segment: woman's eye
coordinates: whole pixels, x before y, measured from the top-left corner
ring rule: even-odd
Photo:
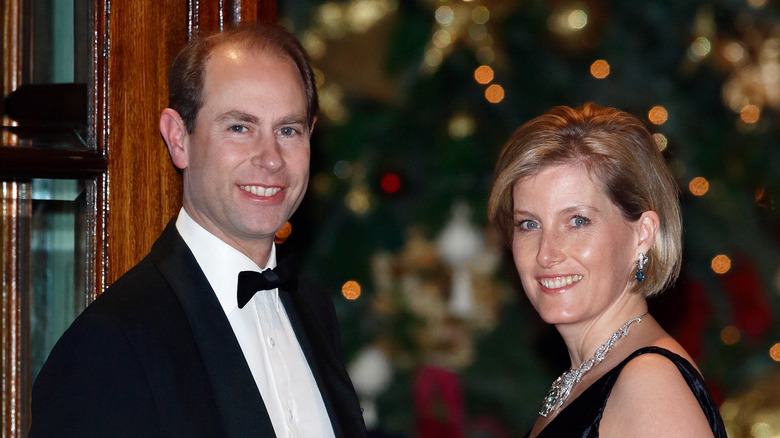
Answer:
[[[520,228],[522,230],[531,230],[539,228],[539,224],[537,222],[530,220],[524,220],[516,222],[516,227]]]
[[[238,133],[246,132],[247,130],[247,128],[245,126],[241,125],[233,125],[229,128],[231,132]]]
[[[571,221],[571,225],[578,228],[586,225],[590,223],[589,219],[582,216],[575,216]]]

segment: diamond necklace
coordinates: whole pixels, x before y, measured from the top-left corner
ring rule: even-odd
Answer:
[[[586,360],[576,369],[571,369],[565,372],[553,382],[550,390],[544,400],[539,414],[545,417],[549,414],[562,406],[569,396],[574,385],[580,381],[583,375],[589,371],[594,366],[603,361],[607,354],[613,347],[615,342],[627,335],[629,326],[634,322],[641,323],[642,319],[647,313],[647,312],[641,316],[633,318],[625,323],[619,330],[612,334],[608,341],[597,349],[593,357]]]

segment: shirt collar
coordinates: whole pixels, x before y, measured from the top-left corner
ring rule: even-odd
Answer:
[[[273,243],[266,266],[262,269],[247,256],[212,234],[192,219],[182,207],[176,221],[176,228],[191,251],[214,291],[226,315],[237,308],[237,291],[238,273],[242,271],[260,271],[276,267],[276,249]],[[278,300],[278,291],[274,290],[274,299]]]

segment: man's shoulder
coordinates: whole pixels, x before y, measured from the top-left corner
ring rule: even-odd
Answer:
[[[177,250],[177,243],[184,245],[171,222],[154,243],[149,253],[136,264],[122,275],[103,292],[90,307],[95,307],[106,310],[114,308],[126,309],[136,306],[146,306],[172,297],[172,287],[165,270],[171,271],[171,265],[176,266],[182,264],[174,260],[182,257],[174,252]]]

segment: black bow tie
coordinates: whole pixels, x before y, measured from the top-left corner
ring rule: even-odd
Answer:
[[[243,308],[258,291],[270,290],[284,286],[291,287],[294,280],[293,270],[293,262],[292,257],[287,257],[275,268],[266,270],[261,272],[251,271],[243,271],[239,272],[238,280],[237,295],[238,307]]]

